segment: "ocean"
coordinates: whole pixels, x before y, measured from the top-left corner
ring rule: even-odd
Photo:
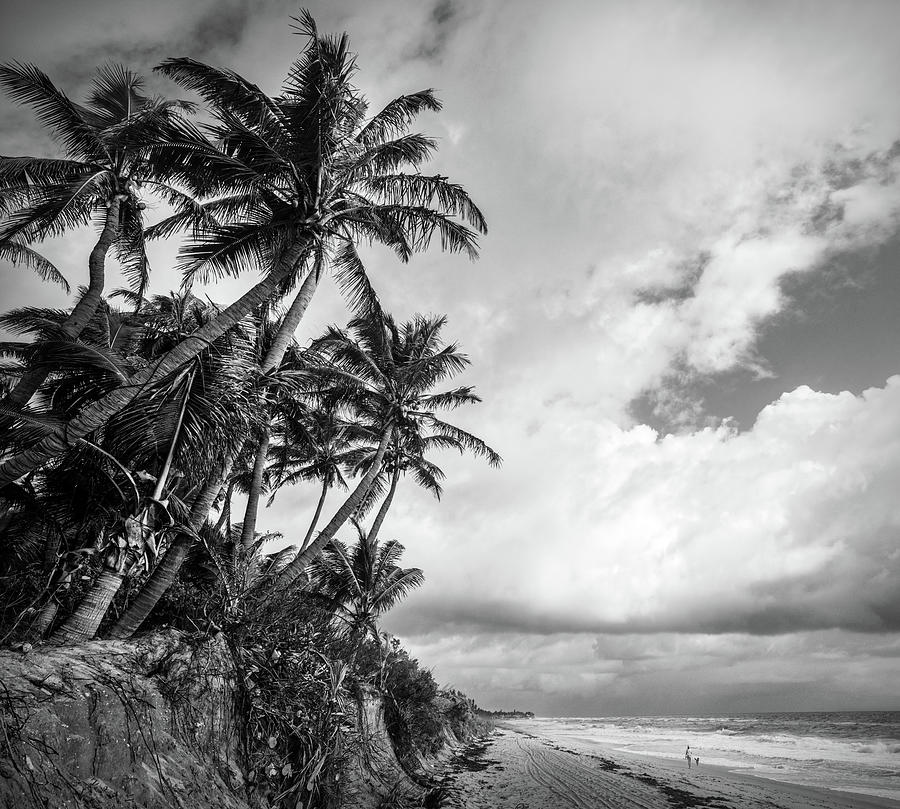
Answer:
[[[539,735],[554,739],[563,745],[584,750],[594,743],[619,751],[683,761],[685,746],[690,745],[702,768],[705,764],[716,765],[779,781],[879,796],[900,800],[900,712],[769,713],[710,716],[601,717],[597,718],[538,718],[526,721]]]

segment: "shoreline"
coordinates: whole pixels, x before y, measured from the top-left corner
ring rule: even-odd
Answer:
[[[474,745],[447,766],[443,782],[448,794],[439,806],[449,809],[634,809],[888,809],[900,809],[900,801],[870,795],[786,783],[713,764],[689,770],[673,761],[646,755],[621,753],[592,743],[591,750],[577,749],[515,727],[510,723],[499,723],[492,735]]]
[[[795,783],[759,775],[746,768],[738,768],[712,764],[701,764],[700,769],[714,772],[718,777],[747,782],[749,784],[763,788],[794,795],[805,795],[810,798],[825,796],[850,801],[853,809],[900,809],[900,800],[864,793]],[[612,750],[612,755],[624,758],[631,757],[665,766],[667,760],[640,753],[625,754]],[[684,769],[673,763],[672,770]]]

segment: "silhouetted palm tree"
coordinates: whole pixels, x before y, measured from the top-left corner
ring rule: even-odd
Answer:
[[[368,435],[370,449],[365,459],[366,471],[351,494],[325,528],[279,575],[277,585],[283,587],[291,583],[331,540],[344,522],[360,508],[371,495],[373,485],[382,471],[382,464],[391,447],[395,447],[399,463],[399,452],[410,435],[429,428],[431,445],[471,451],[486,458],[493,465],[499,465],[502,458],[479,438],[436,417],[434,411],[480,400],[468,386],[440,393],[430,392],[435,385],[464,369],[470,361],[454,346],[441,344],[440,332],[447,319],[418,317],[398,329],[391,317],[378,311],[353,320],[345,332],[332,327],[312,348],[323,357],[321,373],[343,388],[348,402],[352,403],[359,429]],[[376,519],[374,537],[384,517],[383,510]]]
[[[318,594],[329,599],[337,617],[346,624],[350,637],[351,647],[355,650],[362,638],[368,633],[380,647],[377,619],[424,582],[424,575],[419,568],[400,568],[399,563],[405,547],[394,540],[383,543],[367,534],[359,523],[353,523],[357,533],[356,542],[350,547],[337,540],[332,540],[311,567],[312,586]]]
[[[341,469],[354,458],[355,426],[352,421],[342,418],[334,405],[326,402],[309,407],[292,402],[287,402],[275,435],[275,446],[270,488],[273,498],[280,488],[302,482],[319,482],[321,487],[316,507],[305,535],[299,546],[300,551],[304,550],[311,540],[329,490],[337,486],[346,490],[347,484]]]
[[[122,506],[104,528],[103,569],[78,606],[53,636],[58,642],[73,642],[93,636],[108,607],[125,578],[144,563],[152,565],[166,533],[186,511],[188,503],[208,476],[208,470],[230,434],[241,429],[242,415],[250,399],[245,395],[244,370],[250,350],[250,340],[238,330],[223,336],[175,375],[145,391],[103,429],[102,448],[109,456],[123,458],[142,483],[138,497]],[[146,362],[215,315],[214,308],[189,295],[172,295],[167,297],[159,296],[139,313],[146,324],[134,341],[135,352]],[[209,442],[210,435],[221,435],[220,442]]]
[[[306,272],[313,287],[326,261],[332,266],[341,284],[352,295],[369,296],[370,288],[354,245],[361,239],[386,243],[404,261],[439,235],[443,248],[476,256],[476,232],[457,220],[463,218],[478,231],[485,231],[484,219],[463,189],[441,177],[401,172],[404,167],[417,168],[434,151],[434,141],[417,134],[398,135],[420,110],[439,108],[430,90],[401,97],[366,122],[366,103],[350,82],[356,67],[345,37],[319,36],[311,17],[303,15],[299,28],[310,40],[290,70],[281,95],[271,98],[239,75],[186,59],[168,60],[160,68],[187,87],[198,91],[212,107],[216,120],[208,139],[200,129],[183,122],[181,143],[168,140],[153,149],[155,161],[193,195],[215,197],[201,207],[185,201],[180,211],[154,232],[164,234],[189,226],[193,235],[183,253],[182,266],[191,278],[235,274],[256,267],[265,275],[262,281],[154,365],[137,373],[68,423],[65,434],[54,434],[0,466],[0,486],[25,474],[66,449],[66,439],[83,437],[104,424],[131,400],[139,388],[165,377],[246,316],[291,287]],[[303,309],[303,296],[298,295],[290,309]],[[291,335],[286,329],[281,339],[288,343]]]
[[[65,158],[0,157],[0,212],[5,216],[0,228],[0,256],[30,265],[49,280],[60,281],[58,271],[26,245],[96,221],[102,226],[100,236],[90,254],[88,286],[58,330],[61,338],[75,341],[99,307],[105,284],[105,261],[108,251],[114,247],[124,273],[137,292],[144,293],[149,270],[143,237],[143,186],[170,201],[183,201],[182,195],[155,171],[146,148],[148,143],[162,140],[179,112],[193,108],[185,102],[154,99],[143,94],[143,79],[120,65],[107,65],[98,69],[92,91],[84,104],[73,103],[40,69],[28,64],[0,65],[0,82],[14,100],[34,107],[38,117],[65,149]],[[43,381],[40,371],[28,369],[3,402],[14,409],[25,405]]]

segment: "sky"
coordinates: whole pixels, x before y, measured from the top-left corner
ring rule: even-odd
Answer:
[[[428,169],[466,186],[490,224],[477,263],[433,250],[402,266],[386,251],[366,250],[367,266],[386,308],[402,321],[417,312],[448,314],[447,333],[473,360],[460,382],[475,385],[484,402],[453,415],[505,457],[499,471],[472,457],[440,456],[447,482],[440,502],[404,482],[381,533],[406,545],[404,564],[423,568],[427,583],[382,622],[444,683],[463,689],[485,707],[530,710],[544,716],[900,708],[900,317],[900,51],[896,46],[900,7],[896,2],[614,2],[511,0],[324,0],[308,4],[322,31],[348,32],[360,67],[356,82],[376,109],[398,94],[433,87],[445,108],[420,119],[421,130],[437,137],[441,148]],[[16,1],[4,3],[1,56],[36,63],[73,97],[81,96],[97,64],[118,60],[144,73],[166,56],[187,56],[234,69],[275,94],[302,40],[291,33],[289,2]],[[0,100],[0,153],[52,154],[53,146],[27,111]],[[284,492],[260,516],[260,528],[302,538],[318,493],[313,486]],[[18,269],[0,265],[3,308],[31,303],[66,305],[66,297]],[[348,317],[336,290],[321,288],[296,336],[301,342]],[[89,230],[45,247],[74,285],[80,284],[93,234]],[[172,244],[154,248],[154,292],[177,287]],[[230,301],[254,280],[249,277],[208,290],[216,300]],[[177,89],[152,77],[153,90],[175,96]]]

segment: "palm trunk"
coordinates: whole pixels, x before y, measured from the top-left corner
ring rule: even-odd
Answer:
[[[112,628],[108,637],[120,639],[129,638],[137,630],[152,611],[162,596],[174,582],[187,555],[194,541],[193,535],[183,532],[178,534],[134,600]],[[242,442],[238,442],[226,458],[221,472],[209,481],[193,504],[188,520],[188,526],[192,532],[198,531],[207,517],[215,499],[223,483],[231,473],[231,469],[242,448]]]
[[[272,297],[281,282],[293,269],[296,256],[265,278],[215,318],[187,337],[154,364],[130,377],[126,382],[97,401],[86,407],[60,431],[55,432],[30,449],[17,455],[0,466],[0,488],[34,470],[49,459],[64,453],[76,442],[104,425],[127,405],[144,389],[160,380],[194,358],[211,343]],[[299,253],[301,245],[294,249]]]
[[[61,326],[62,335],[71,340],[77,339],[85,327],[91,320],[100,304],[105,284],[105,260],[108,252],[118,236],[120,218],[119,214],[122,197],[116,195],[110,202],[103,230],[89,257],[89,284],[86,291]],[[43,369],[33,369],[26,372],[15,387],[5,397],[2,404],[12,409],[20,409],[24,407],[47,377],[48,373]],[[12,419],[5,418],[4,423],[8,423]]]
[[[152,497],[153,500],[160,501],[167,483],[183,424],[191,388],[195,379],[195,373],[191,373],[190,377],[184,393],[183,399],[175,427],[164,463],[159,475],[157,481]]]
[[[49,601],[44,605],[29,629],[29,633],[38,639],[42,638],[53,623],[58,611],[59,605],[55,598],[51,597]]]
[[[102,619],[124,579],[125,573],[106,566],[100,576],[80,603],[78,607],[59,629],[51,636],[51,643],[60,644],[72,644],[93,638]]]
[[[399,466],[395,465],[388,494],[385,498],[367,535],[367,539],[369,543],[374,543],[395,494],[399,476]]]
[[[285,315],[271,346],[263,361],[261,371],[266,373],[280,364],[298,326],[301,321],[317,287],[320,275],[318,267],[313,267],[308,273],[299,291]]]
[[[127,567],[114,570],[107,567],[93,584],[74,612],[53,636],[54,643],[71,643],[89,639],[95,634],[105,612],[125,578]],[[161,500],[170,472],[182,426],[188,400],[189,387],[185,392],[174,431],[164,463],[151,498],[156,501]],[[140,549],[135,551],[136,557],[146,552],[149,564],[155,556],[157,552],[150,523],[150,509],[149,504],[134,518],[140,522],[142,542]]]
[[[279,366],[301,320],[317,287],[319,276],[319,267],[314,267],[308,273],[299,291],[281,322],[275,337],[261,364],[261,371],[265,374]],[[254,540],[258,514],[259,503],[269,444],[271,439],[270,431],[267,427],[262,439],[255,458],[253,475],[246,505],[241,540],[242,548],[249,548]],[[268,401],[263,401],[263,408],[268,410]]]
[[[241,539],[241,545],[246,551],[254,542],[259,502],[266,465],[268,458],[268,450],[271,438],[268,426],[264,432],[257,449],[244,517]]]
[[[189,383],[185,390],[182,403],[166,457],[156,483],[151,499],[158,502],[162,500],[163,495],[171,470],[178,441],[179,440],[191,386],[195,378],[195,374],[191,374]],[[160,548],[156,543],[157,536],[148,529],[144,533],[146,540],[144,549],[146,554],[148,569],[152,566]],[[151,528],[149,523],[150,515],[150,506],[143,510],[141,518],[142,525],[147,529]]]
[[[309,544],[316,525],[320,517],[328,489],[327,481],[324,481],[315,512],[303,541],[298,552],[302,553],[307,548]]]
[[[236,480],[232,480],[227,483],[225,490],[221,513],[218,519],[215,527],[217,531],[221,531],[226,522],[230,522],[231,512],[231,503]]]
[[[367,472],[332,519],[309,546],[298,555],[277,577],[274,589],[285,588],[295,580],[310,562],[314,560],[346,521],[352,515],[368,492],[378,472],[394,431],[393,424],[385,428],[375,456]]]

